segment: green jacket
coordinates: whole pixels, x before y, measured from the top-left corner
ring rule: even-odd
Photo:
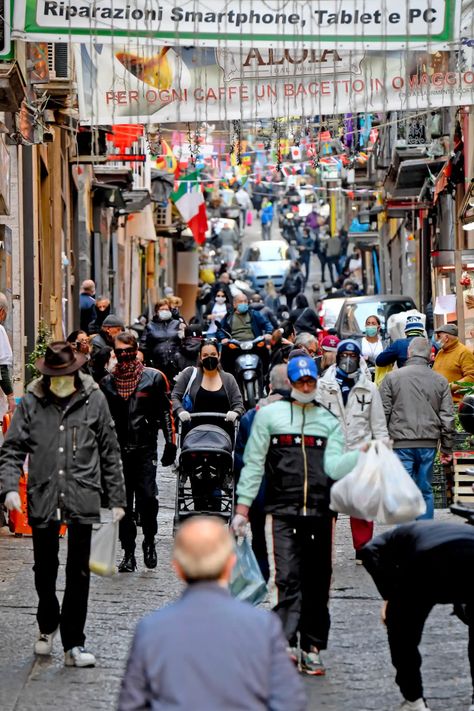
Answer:
[[[257,495],[265,470],[267,474],[266,509],[280,514],[307,513],[314,511],[316,515],[329,510],[329,492],[331,481],[341,478],[355,467],[359,455],[358,451],[345,452],[344,435],[336,417],[321,405],[307,405],[303,407],[288,400],[282,400],[269,405],[257,412],[244,453],[244,464],[237,487],[238,503],[249,507]]]

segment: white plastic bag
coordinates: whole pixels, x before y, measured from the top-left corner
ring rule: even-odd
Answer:
[[[370,445],[367,452],[362,452],[354,469],[348,474],[333,485],[331,489],[331,509],[340,513],[345,513],[357,518],[371,521],[376,519],[381,503],[382,492],[380,466],[375,440]]]
[[[382,476],[383,495],[377,517],[377,521],[381,523],[394,524],[412,521],[426,512],[426,504],[420,490],[406,470],[395,452],[388,447],[382,442],[377,442],[377,446]]]
[[[116,561],[116,557],[118,533],[118,522],[110,522],[101,527],[94,535],[91,542],[91,550],[89,562],[89,567],[91,571],[97,575],[104,576],[112,576],[117,572]]]
[[[426,511],[426,505],[420,490],[412,479],[395,453],[381,441],[373,440],[366,453],[361,453],[356,467],[342,479],[336,482],[331,489],[331,510],[369,521],[375,521],[385,524],[395,524],[414,520]]]

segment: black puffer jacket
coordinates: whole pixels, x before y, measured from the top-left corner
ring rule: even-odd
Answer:
[[[175,443],[175,432],[168,384],[162,373],[152,368],[145,368],[135,392],[126,400],[118,395],[113,375],[108,375],[100,384],[106,398],[117,429],[117,436],[121,447],[125,449],[133,449],[139,447],[151,447],[156,449],[158,432],[161,427],[167,443]]]
[[[178,357],[179,348],[181,343],[180,332],[182,329],[181,322],[175,319],[171,319],[167,321],[162,321],[155,315],[152,320],[146,326],[140,340],[140,347],[143,351],[148,364],[164,372],[170,381],[179,372]]]
[[[28,517],[31,525],[42,527],[57,519],[58,508],[64,521],[86,524],[100,522],[100,495],[103,486],[111,507],[126,507],[126,501],[121,459],[114,425],[104,395],[90,376],[79,373],[81,388],[72,397],[64,411],[45,389],[42,378],[33,381],[17,408],[0,453],[0,489],[2,498],[8,491],[16,491],[26,455],[29,455],[28,494]]]

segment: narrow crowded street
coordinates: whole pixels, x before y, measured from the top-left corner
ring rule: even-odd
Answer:
[[[176,0],[10,0],[0,10],[0,711],[474,711],[474,0],[336,1]]]
[[[181,588],[170,568],[175,489],[175,479],[170,469],[160,469],[158,479],[161,492],[158,541],[158,568],[146,571],[139,556],[136,574],[122,574],[109,579],[92,576],[86,633],[88,642],[97,654],[97,666],[93,669],[64,669],[60,640],[56,639],[52,659],[35,659],[32,649],[36,633],[36,597],[31,570],[32,562],[32,546],[30,537],[15,538],[2,528],[0,538],[0,638],[3,644],[0,659],[0,710],[5,711],[35,711],[52,708],[68,711],[104,711],[114,709],[132,634],[136,623],[142,616],[176,598]],[[385,631],[380,622],[381,600],[373,584],[363,567],[355,565],[347,517],[342,516],[337,524],[335,573],[332,591],[332,626],[328,651],[323,655],[328,668],[326,677],[305,678],[309,711],[389,711],[399,703],[399,694],[394,682]],[[432,711],[465,711],[470,695],[470,682],[466,652],[467,628],[451,614],[451,606],[438,606],[428,620],[421,647],[426,693]],[[58,591],[63,591],[65,541],[63,541]],[[446,511],[439,511],[437,516],[448,520],[453,517]]]

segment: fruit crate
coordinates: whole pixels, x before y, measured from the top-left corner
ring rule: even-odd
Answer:
[[[452,502],[452,468],[449,466],[444,466],[437,462],[434,466],[433,472],[432,485],[434,500],[434,509],[446,509]]]
[[[474,493],[473,489],[474,481],[474,450],[464,450],[462,451],[453,451],[454,484],[453,491],[453,503],[474,503]]]

